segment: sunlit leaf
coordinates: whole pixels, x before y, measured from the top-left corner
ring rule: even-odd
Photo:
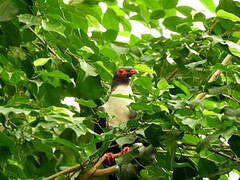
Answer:
[[[174,87],[173,85],[169,85],[167,81],[167,80],[162,78],[157,84],[157,87],[162,90],[166,90],[171,88],[175,88]]]
[[[32,14],[22,14],[18,16],[19,21],[24,23],[28,25],[29,26],[36,25],[40,25],[41,23],[41,17],[30,15]]]
[[[37,73],[42,76],[54,77],[60,79],[62,79],[70,83],[71,81],[70,77],[66,74],[60,71],[56,70],[51,72],[43,71],[38,71]]]
[[[218,10],[217,13],[217,15],[222,18],[230,20],[234,22],[240,21],[240,17],[239,17],[234,14],[228,12],[221,9],[222,10]]]
[[[117,31],[119,30],[119,19],[118,17],[112,9],[108,8],[108,9],[104,15],[103,18],[103,26],[108,29],[113,29]]]
[[[214,13],[215,13],[216,6],[215,5],[213,0],[200,0],[201,3],[209,10]]]
[[[154,10],[150,16],[151,19],[159,19],[164,17],[165,16],[165,12],[162,10],[156,10],[155,12]]]
[[[97,106],[94,102],[93,100],[86,100],[81,98],[76,101],[81,105],[92,108],[95,108]]]
[[[86,74],[86,76],[97,76],[97,74],[95,68],[86,62],[82,60],[80,61],[80,65],[82,69],[82,71],[83,69]]]
[[[47,18],[46,20],[42,20],[42,23],[41,24],[44,30],[49,31],[55,32],[65,37],[64,31],[65,33],[65,27],[64,25],[57,22],[53,22],[48,20]]]
[[[34,66],[42,66],[46,64],[51,58],[40,58],[38,59],[33,62]]]
[[[150,68],[148,68],[150,67],[144,64],[138,64],[134,66],[135,69],[141,72],[145,72],[150,74],[154,74],[156,72]]]

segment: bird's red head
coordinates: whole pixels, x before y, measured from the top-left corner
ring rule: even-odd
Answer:
[[[118,85],[125,84],[129,84],[130,79],[129,78],[133,75],[137,73],[138,73],[138,71],[132,68],[128,67],[123,67],[119,69],[115,72],[115,74],[113,78],[112,85],[112,89]]]
[[[136,70],[132,68],[128,68],[124,67],[122,68],[121,68],[116,71],[116,75],[119,76],[129,77],[137,73],[137,70]]]

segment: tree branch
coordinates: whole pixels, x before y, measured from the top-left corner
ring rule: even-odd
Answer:
[[[116,165],[106,168],[101,169],[97,169],[100,167],[107,157],[107,154],[104,154],[102,157],[97,160],[93,160],[93,162],[97,161],[93,167],[88,170],[83,174],[78,176],[77,180],[88,180],[92,178],[94,176],[106,176],[115,172],[116,171],[118,166]],[[59,176],[73,172],[79,171],[81,168],[87,164],[89,164],[89,162],[85,162],[85,165],[84,164],[82,165],[79,164],[63,170],[59,172],[44,179],[45,180],[52,180],[58,177]],[[116,157],[117,157],[123,154],[120,152],[116,154],[112,154]]]
[[[79,164],[74,166],[73,166],[69,168],[63,170],[55,174],[50,176],[43,180],[52,180],[59,176],[69,173],[79,170],[82,166]]]
[[[108,175],[114,173],[117,169],[117,165],[112,166],[107,168],[101,169],[97,169],[105,160],[107,158],[107,154],[105,153],[97,162],[92,168],[87,171],[82,175],[81,175],[76,179],[79,180],[89,180],[91,177],[96,176],[95,174],[96,173],[98,177],[99,176],[103,176]],[[116,153],[118,154],[112,154],[116,157],[121,156],[119,155],[123,155],[120,153]]]
[[[115,172],[116,171],[118,166],[116,165],[106,168],[102,169],[97,169],[94,174],[94,176],[97,176],[95,177],[100,176],[106,176],[111,174]]]
[[[221,70],[218,70],[214,72],[210,78],[209,77],[208,83],[210,83],[218,79],[218,78],[222,72]],[[224,58],[224,59],[221,64],[224,65],[226,65],[232,60],[233,56],[229,54]],[[206,92],[202,92],[198,94],[195,98],[195,100],[200,100],[208,94]],[[240,45],[240,40],[238,40],[237,44]]]

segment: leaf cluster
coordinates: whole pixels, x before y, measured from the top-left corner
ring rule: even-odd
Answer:
[[[225,180],[229,172],[233,171],[239,174],[240,142],[240,63],[240,46],[236,43],[240,37],[240,2],[232,0],[220,0],[217,6],[210,0],[199,0],[203,5],[216,15],[211,18],[189,6],[180,6],[178,0],[125,0],[120,2],[113,0],[57,0],[53,1],[37,0],[0,0],[0,179],[43,179],[65,168],[79,164],[85,164],[98,157],[106,150],[111,142],[116,140],[120,144],[128,143],[132,145],[133,151],[115,160],[120,167],[118,174],[122,179],[200,179],[206,177]],[[117,67],[132,66],[140,72],[132,80],[135,102],[128,107],[139,112],[137,117],[120,127],[106,130],[100,135],[93,133],[93,125],[99,117],[107,117],[104,113],[98,112],[97,107],[106,101],[113,73]],[[158,32],[158,36],[146,33],[139,36],[133,33],[134,21]],[[80,108],[65,105],[60,102],[67,96],[74,97]],[[209,78],[216,69],[221,71],[220,77],[215,81],[208,83]],[[227,55],[232,55],[232,60],[227,66],[220,63]],[[202,91],[208,94],[200,100],[194,98]],[[97,150],[94,145],[99,142],[103,142],[103,147]],[[170,38],[165,36],[166,29],[171,32]],[[119,41],[119,37],[126,38],[126,42]],[[203,28],[198,28],[195,24],[201,24]]]

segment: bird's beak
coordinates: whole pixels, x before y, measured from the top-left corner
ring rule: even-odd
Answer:
[[[137,70],[133,69],[131,69],[130,72],[131,75],[137,74],[139,72]]]

